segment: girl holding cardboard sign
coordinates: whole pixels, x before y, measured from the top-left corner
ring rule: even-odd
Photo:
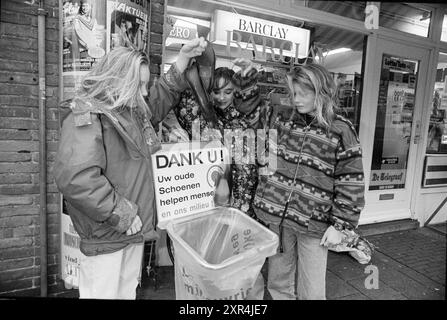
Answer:
[[[150,155],[161,146],[153,127],[161,121],[177,100],[179,94],[186,86],[183,73],[192,57],[200,55],[206,47],[204,38],[193,40],[182,48],[176,62],[166,74],[148,90],[149,74],[149,59],[144,52],[122,46],[111,51],[85,76],[75,99],[62,103],[66,113],[61,117],[62,125],[59,147],[54,168],[56,184],[67,202],[67,210],[81,239],[80,248],[85,257],[81,260],[79,290],[80,298],[122,299],[135,299],[137,286],[141,271],[144,242],[159,238],[155,230],[155,198]]]

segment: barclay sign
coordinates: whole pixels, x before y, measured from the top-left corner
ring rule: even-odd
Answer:
[[[281,26],[277,26],[267,23],[256,22],[252,21],[243,18],[239,18],[239,26],[238,30],[261,35],[282,39],[286,39],[287,34],[288,32],[288,28]]]
[[[285,56],[296,58],[306,58],[308,54],[310,39],[310,30],[305,29],[271,21],[220,10],[215,10],[213,18],[214,23],[213,32],[211,34],[211,42],[227,46],[227,55],[239,57],[242,49],[254,50],[256,58],[265,59],[266,51],[273,56],[279,55],[281,59]]]

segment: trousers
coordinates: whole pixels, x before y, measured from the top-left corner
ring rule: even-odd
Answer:
[[[141,277],[141,272],[144,247],[143,243],[137,244],[130,244],[123,249],[112,253],[93,256],[85,256],[81,259],[80,266],[79,293],[81,299],[111,299],[136,300],[136,289]]]
[[[326,300],[326,273],[328,248],[320,245],[321,239],[309,236],[304,233],[297,232],[284,226],[283,235],[283,253],[278,252],[273,256],[267,258],[267,283],[266,287],[269,293],[274,300]],[[249,299],[262,300],[264,296],[265,281],[261,273],[256,281]],[[279,235],[279,227],[271,224],[270,229]]]

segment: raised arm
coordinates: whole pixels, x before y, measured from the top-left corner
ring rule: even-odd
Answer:
[[[180,93],[184,91],[188,86],[184,76],[184,72],[188,66],[191,58],[201,55],[208,43],[202,37],[194,39],[183,46],[180,51],[176,61],[171,67],[167,73],[161,77],[159,81],[156,81],[150,90],[149,99],[148,103],[152,113],[151,121],[154,127],[165,118],[168,113],[174,106],[178,104]]]

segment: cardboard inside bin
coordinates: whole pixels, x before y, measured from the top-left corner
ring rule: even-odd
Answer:
[[[277,235],[273,232],[241,211],[230,207],[216,207],[216,208],[174,221],[167,226],[167,231],[173,242],[175,248],[179,248],[192,258],[205,269],[210,270],[222,269],[255,258],[265,258],[276,253],[279,240]]]
[[[225,168],[229,163],[229,153],[227,148],[219,141],[205,142],[194,141],[192,142],[186,142],[170,144],[162,144],[162,149],[152,155],[152,164],[154,175],[154,180],[155,196],[157,211],[158,229],[165,229],[169,223],[187,217],[194,216],[195,214],[207,211],[215,207],[214,202],[214,193],[216,186],[216,177],[220,174],[224,172]]]

